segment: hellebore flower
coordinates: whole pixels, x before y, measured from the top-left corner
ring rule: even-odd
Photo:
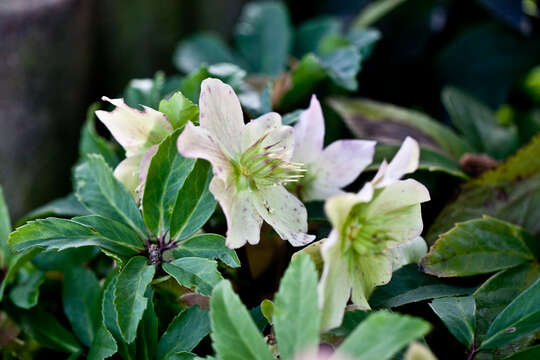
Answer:
[[[102,100],[107,101],[116,106],[114,110],[110,112],[100,110],[96,112],[96,116],[101,120],[121,146],[126,150],[126,158],[118,165],[114,171],[115,177],[136,197],[140,184],[144,184],[150,160],[157,150],[157,145],[166,137],[173,132],[173,127],[165,115],[149,107],[143,106],[144,110],[140,110],[129,107],[122,99],[110,99],[104,96]]]
[[[280,116],[276,113],[269,113],[244,124],[242,110],[238,99],[231,87],[216,79],[207,79],[202,82],[199,104],[200,108],[200,126],[196,127],[191,122],[187,123],[184,130],[178,139],[178,151],[185,157],[207,159],[212,165],[214,177],[210,185],[210,190],[219,202],[226,216],[228,228],[226,244],[231,248],[239,248],[246,243],[255,244],[259,242],[260,230],[263,220],[272,226],[281,238],[288,241],[294,246],[301,246],[313,241],[314,236],[307,235],[307,213],[303,203],[287,191],[283,185],[295,181],[302,177],[302,165],[290,162],[294,144],[294,136],[292,127],[282,125]]]
[[[324,266],[319,285],[319,306],[322,311],[322,328],[326,330],[338,326],[341,322],[349,297],[357,308],[370,309],[367,300],[376,286],[387,284],[391,280],[392,271],[426,252],[428,247],[420,236],[423,227],[420,204],[430,199],[427,187],[412,179],[398,180],[404,175],[417,169],[419,157],[419,148],[417,142],[407,137],[390,164],[383,162],[373,180],[365,184],[361,191],[356,194],[348,193],[331,197],[325,204],[325,211],[333,227],[328,239],[322,241],[321,252]]]
[[[325,127],[323,115],[320,104],[315,95],[313,95],[308,109],[302,112],[299,120],[295,127],[295,148],[292,161],[303,163],[306,168],[305,176],[296,183],[292,184],[290,188],[294,188],[304,201],[325,200],[331,196],[342,193],[342,188],[352,183],[372,160],[376,141],[358,140],[343,140],[335,141],[323,150],[323,144],[325,132]]]

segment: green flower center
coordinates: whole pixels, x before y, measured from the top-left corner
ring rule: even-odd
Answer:
[[[367,219],[362,212],[362,205],[352,210],[342,229],[342,234],[344,250],[351,250],[360,255],[373,255],[382,253],[387,246],[387,242],[391,240],[390,236],[381,230],[380,222],[375,219]]]

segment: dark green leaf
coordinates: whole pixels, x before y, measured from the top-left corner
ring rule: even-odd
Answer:
[[[435,120],[422,113],[388,104],[381,103],[366,99],[352,99],[336,98],[330,100],[330,104],[341,116],[354,135],[359,138],[368,138],[384,142],[400,144],[407,135],[414,138],[424,147],[441,152],[457,160],[466,152],[473,152],[473,148],[449,128],[439,123]]]
[[[487,215],[521,226],[534,236],[538,236],[540,232],[540,207],[534,204],[540,204],[540,147],[540,136],[536,136],[527,147],[520,149],[517,154],[498,167],[481,175],[465,184],[456,200],[445,207],[429,230],[426,240],[429,244],[433,243],[439,235],[451,229],[456,223]]]
[[[148,287],[144,296],[148,299],[148,304],[145,310],[139,326],[137,330],[136,345],[136,351],[137,359],[144,360],[155,358],[158,344],[158,319],[154,308],[153,295],[153,291],[151,287]]]
[[[225,239],[223,236],[215,234],[200,234],[192,237],[179,245],[179,247],[171,251],[172,257],[176,259],[187,257],[197,257],[211,259],[218,259],[227,265],[234,268],[240,266],[240,261],[235,251],[229,248],[225,244]]]
[[[513,125],[504,126],[499,124],[494,112],[489,109],[486,105],[481,103],[467,94],[453,87],[448,87],[443,90],[442,95],[442,101],[450,115],[453,123],[456,127],[460,129],[466,139],[480,152],[484,152],[497,159],[503,159],[515,151],[519,146],[517,127]]]
[[[90,227],[97,232],[101,238],[106,239],[112,242],[117,242],[135,250],[143,250],[144,248],[143,240],[139,236],[133,229],[119,222],[97,215],[90,215],[86,216],[76,217],[71,220]]]
[[[350,91],[355,91],[358,86],[356,77],[360,69],[361,56],[358,50],[355,46],[347,46],[336,50],[321,58],[321,62],[324,68],[327,69],[329,76],[335,84]]]
[[[430,324],[421,319],[395,313],[390,313],[385,311],[381,311],[372,314],[357,327],[336,350],[347,355],[357,357],[363,360],[382,360],[389,359],[402,348],[411,342],[425,335],[430,329]]]
[[[160,100],[165,90],[166,81],[165,74],[159,70],[155,75],[153,79],[134,79],[129,82],[124,92],[124,100],[130,107],[137,108],[141,108],[140,105],[148,106],[154,109],[157,109]]]
[[[195,103],[198,103],[200,92],[200,87],[202,81],[210,76],[207,65],[201,65],[198,69],[193,71],[186,76],[182,81],[180,87],[181,92],[190,100]]]
[[[466,276],[488,273],[516,266],[534,259],[534,255],[527,245],[534,241],[528,233],[520,227],[491,217],[485,217],[456,224],[454,228],[440,236],[436,243],[432,246],[428,254],[421,259],[420,263],[425,272],[441,277]]]
[[[33,210],[27,214],[17,222],[17,225],[21,225],[30,220],[41,218],[52,217],[50,216],[70,218],[74,216],[78,216],[89,215],[90,213],[80,202],[73,193],[71,193],[65,197],[54,200],[44,205]]]
[[[114,176],[112,170],[105,162],[102,156],[95,155],[89,155],[85,163],[78,166],[75,170],[76,193],[80,201],[95,214],[118,221],[130,226],[144,237],[145,231],[144,223],[136,203],[126,188],[121,185]]]
[[[32,260],[32,264],[37,268],[43,271],[60,270],[64,270],[79,265],[90,262],[93,259],[101,252],[98,246],[84,246],[83,247],[71,248],[60,251],[54,249],[42,252],[34,257]]]
[[[295,106],[300,102],[308,98],[311,94],[315,92],[315,89],[328,75],[326,70],[318,57],[313,54],[308,54],[304,56],[293,70],[291,80],[291,87],[285,94],[281,100],[280,107],[285,109],[289,109]]]
[[[338,328],[330,329],[329,334],[340,337],[346,337],[356,329],[356,327],[370,315],[370,312],[362,310],[352,310],[348,311],[345,311],[342,323]]]
[[[182,157],[178,152],[176,143],[180,130],[177,130],[164,140],[160,144],[155,155],[153,156],[149,166],[142,202],[142,212],[145,223],[149,230],[159,237],[163,236],[169,229],[169,224],[174,204],[177,198],[178,193],[195,164],[195,160]]]
[[[17,285],[12,288],[10,292],[10,298],[14,304],[21,308],[29,309],[36,305],[38,301],[39,293],[39,289],[40,285],[44,282],[45,278],[44,273],[38,270],[30,273],[22,272],[19,273],[19,277],[22,277],[17,284]]]
[[[8,241],[9,235],[11,231],[11,222],[7,206],[4,198],[3,191],[2,187],[0,185],[0,268],[7,267],[11,253],[11,251],[8,245]]]
[[[101,321],[96,331],[94,340],[90,348],[88,353],[87,360],[103,360],[115,354],[118,350],[117,344],[112,335]]]
[[[22,253],[12,255],[9,261],[9,265],[0,285],[0,302],[3,298],[4,292],[7,285],[17,274],[20,268],[43,250],[38,248],[34,248],[26,251]]]
[[[512,355],[505,358],[503,359],[506,360],[529,360],[536,359],[540,358],[540,345],[536,345],[524,350],[518,352]]]
[[[181,128],[189,121],[197,122],[199,115],[199,108],[188,99],[180,92],[175,92],[170,98],[162,100],[159,105],[159,111],[165,114],[171,123],[174,129],[178,129]]]
[[[307,21],[300,25],[296,31],[295,42],[295,53],[299,58],[308,53],[314,53],[318,50],[319,42],[326,36],[332,34],[339,34],[341,29],[341,22],[335,18],[328,16],[321,16]]]
[[[378,30],[374,29],[352,29],[347,35],[347,39],[355,46],[356,46],[363,60],[369,57],[375,45],[381,38],[381,34]]]
[[[64,276],[62,296],[64,311],[69,320],[73,330],[82,343],[89,347],[93,342],[96,335],[96,331],[101,320],[100,305],[101,289],[98,280],[92,271],[79,266],[68,269],[64,272]]]
[[[217,268],[217,261],[196,257],[184,257],[162,265],[164,271],[174,277],[179,284],[203,295],[210,295],[215,285],[223,279]]]
[[[273,356],[268,347],[265,341],[251,318],[249,313],[238,297],[233,291],[230,282],[224,280],[217,285],[212,293],[210,306],[211,308],[210,313],[212,329],[211,336],[213,343],[213,347],[217,356],[222,359],[235,359],[272,360]]]
[[[15,251],[21,251],[33,247],[41,247],[49,250],[54,249],[61,250],[92,245],[98,246],[114,253],[126,256],[132,255],[137,253],[138,249],[133,246],[129,246],[124,243],[112,239],[108,239],[103,237],[93,229],[87,226],[71,220],[55,218],[48,218],[29,222],[15,230],[10,236],[9,243]]]
[[[534,283],[511,302],[495,319],[488,330],[482,343],[480,348],[487,349],[505,345],[523,336],[540,328],[540,277]]]
[[[433,310],[441,319],[452,334],[463,344],[470,349],[474,342],[475,330],[475,314],[476,308],[475,301],[473,296],[466,296],[464,297],[448,297],[436,299],[431,302],[430,306]]]
[[[275,297],[272,320],[281,359],[293,359],[294,355],[318,345],[321,316],[318,306],[318,298],[317,291],[318,275],[308,255],[300,254],[293,259],[281,280],[279,290]]]
[[[147,287],[152,280],[155,272],[155,266],[148,265],[148,261],[145,257],[137,256],[132,258],[124,267],[118,276],[118,278],[114,292],[114,303],[117,314],[118,326],[121,336],[128,344],[134,341],[136,336],[138,326],[140,321],[147,306],[148,300],[144,295]]]
[[[235,40],[238,50],[244,57],[249,65],[251,72],[272,75],[278,75],[284,70],[289,53],[291,44],[291,29],[289,17],[286,7],[282,3],[276,2],[259,2],[257,3],[249,3],[244,8],[235,31]]]
[[[211,65],[218,63],[234,63],[235,59],[231,49],[217,36],[211,33],[201,33],[191,36],[179,43],[173,54],[173,63],[181,72],[188,73],[198,69],[201,64]]]
[[[419,271],[416,264],[411,264],[405,266],[393,273],[390,283],[376,288],[369,300],[370,305],[374,308],[378,308],[385,307],[389,308],[396,307],[410,303],[431,299],[449,296],[464,295],[470,295],[475,289],[453,285],[438,278],[427,275]]]
[[[172,214],[170,224],[170,231],[171,239],[181,240],[190,236],[203,226],[213,213],[216,205],[216,200],[209,190],[209,184],[213,176],[209,162],[202,160],[197,160],[193,169],[183,183],[183,185],[177,194],[172,210]]]
[[[208,311],[200,309],[198,306],[194,306],[181,312],[172,320],[167,329],[160,339],[157,350],[157,360],[165,360],[173,358],[174,354],[182,352],[189,352],[207,335],[210,330],[210,321]]]
[[[108,141],[97,133],[95,126],[95,111],[100,109],[100,106],[98,102],[91,104],[87,111],[86,121],[81,131],[79,147],[79,156],[83,159],[90,154],[101,154],[109,166],[114,167],[121,161],[114,149],[112,143]]]

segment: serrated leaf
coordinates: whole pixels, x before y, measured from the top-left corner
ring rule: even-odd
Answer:
[[[214,234],[203,234],[199,235],[195,235],[179,245],[179,247],[170,251],[173,258],[195,257],[220,260],[225,264],[231,267],[235,268],[240,266],[240,261],[235,251],[229,248],[225,244],[225,239],[222,235]]]
[[[491,171],[487,171],[477,178],[471,180],[463,186],[458,197],[441,211],[426,235],[427,244],[432,244],[438,236],[452,228],[456,223],[487,215],[521,226],[534,236],[538,236],[540,232],[540,207],[535,205],[540,203],[540,145],[540,136],[536,136],[527,146],[521,149],[504,163]]]
[[[173,94],[170,98],[161,100],[159,107],[159,111],[165,114],[171,123],[174,129],[182,128],[188,121],[198,122],[199,112],[198,107],[185,97],[182,93],[178,91]]]
[[[281,359],[293,359],[294,355],[318,345],[321,314],[318,308],[318,296],[317,291],[318,275],[314,265],[307,254],[298,254],[291,262],[281,281],[279,290],[274,299],[274,308],[272,320]]]
[[[180,42],[173,53],[173,63],[181,72],[189,73],[198,69],[201,64],[211,65],[218,63],[234,63],[235,59],[231,50],[223,40],[214,34],[210,33],[198,33]]]
[[[247,310],[238,297],[233,291],[230,282],[223,280],[215,287],[211,297],[210,308],[211,327],[212,327],[211,337],[213,341],[213,347],[216,353],[217,357],[224,359],[241,359],[266,360],[272,360],[273,356]]]
[[[41,271],[37,270],[27,274],[20,273],[18,277],[24,276],[23,280],[20,280],[18,284],[11,289],[9,296],[12,302],[17,306],[25,309],[29,309],[35,306],[38,302],[39,293],[39,289],[40,285],[44,282],[45,278],[45,274]]]
[[[144,295],[147,287],[152,280],[155,272],[155,267],[148,264],[148,260],[141,256],[135,256],[124,266],[118,277],[114,292],[114,304],[117,314],[118,328],[121,336],[128,344],[133,342],[136,336],[139,323],[147,306],[148,300]]]
[[[243,55],[250,68],[251,72],[272,75],[278,75],[284,70],[290,49],[292,35],[289,17],[287,9],[284,4],[277,2],[261,2],[257,3],[249,3],[244,7],[234,34],[235,42],[239,52]]]
[[[133,359],[135,351],[133,344],[129,345],[123,340],[118,324],[118,315],[114,303],[114,292],[118,279],[117,273],[113,273],[108,281],[104,285],[102,300],[102,316],[104,325],[114,338],[117,345],[118,351],[123,359]]]
[[[196,257],[184,257],[162,265],[164,271],[173,277],[181,285],[191,289],[194,291],[204,295],[210,295],[215,285],[220,282],[223,278],[217,269],[217,261]]]
[[[174,203],[176,201],[177,195],[187,177],[195,165],[195,160],[182,157],[178,152],[176,141],[180,131],[179,129],[162,141],[157,150],[150,163],[144,192],[142,202],[142,211],[145,224],[152,233],[159,237],[163,236],[169,229],[169,224]]]
[[[380,311],[372,314],[357,327],[345,340],[338,348],[335,355],[330,359],[339,359],[339,353],[360,358],[363,360],[384,360],[389,359],[401,349],[411,342],[425,335],[430,329],[430,324],[424,320],[405,315]]]
[[[442,279],[432,276],[427,275],[419,271],[416,264],[410,264],[405,266],[393,273],[391,281],[387,284],[376,288],[369,300],[371,308],[391,308],[400,306],[425,300],[450,296],[464,295],[468,295],[474,292],[475,288],[464,287],[451,284]]]
[[[184,239],[190,236],[203,226],[213,213],[216,206],[216,200],[209,190],[209,184],[213,176],[210,165],[207,161],[201,160],[197,160],[191,172],[185,180],[181,189],[177,192],[177,196],[173,206],[170,224],[170,230],[171,238],[179,240]]]
[[[463,344],[470,349],[474,342],[475,334],[475,314],[476,308],[475,301],[473,296],[465,296],[463,297],[448,297],[436,299],[431,302],[430,306],[443,322],[451,333]]]
[[[82,127],[79,146],[79,156],[83,159],[90,154],[97,154],[102,155],[107,164],[112,167],[115,167],[120,161],[118,154],[114,151],[112,143],[111,143],[97,133],[95,126],[95,111],[100,109],[100,104],[97,102],[90,105],[87,111],[86,121]]]
[[[480,347],[482,349],[489,349],[507,344],[523,336],[540,328],[540,277],[529,287],[511,302],[495,319],[488,330]]]
[[[99,236],[112,242],[123,244],[127,247],[140,251],[144,249],[143,241],[133,229],[122,223],[97,215],[89,215],[72,218],[72,221],[91,227],[94,230],[99,233]]]
[[[121,222],[131,227],[144,237],[146,230],[140,213],[137,205],[127,189],[120,184],[114,176],[112,171],[101,156],[93,154],[86,157],[86,162],[76,167],[74,174],[75,179],[76,193],[80,201],[91,211],[95,214]]]
[[[34,247],[41,247],[49,250],[54,249],[61,250],[92,245],[101,247],[112,252],[126,256],[134,255],[138,252],[137,248],[115,240],[102,237],[98,232],[87,226],[71,220],[55,218],[48,218],[29,222],[15,230],[10,236],[9,243],[12,247],[14,251],[22,251]]]
[[[366,99],[356,99],[332,98],[329,102],[342,118],[353,134],[359,138],[368,138],[387,143],[400,144],[407,135],[416,139],[423,147],[443,153],[457,160],[466,152],[473,152],[473,148],[456,134],[452,129],[441,124],[424,113]]]
[[[165,360],[173,358],[175,354],[183,352],[189,352],[207,335],[210,330],[210,321],[208,311],[200,309],[198,306],[193,306],[179,313],[170,323],[166,331],[162,336],[159,342],[156,356],[157,360]]]
[[[101,290],[98,280],[92,271],[79,266],[68,269],[64,272],[64,277],[62,293],[62,299],[64,312],[69,320],[73,330],[79,339],[84,345],[89,346],[93,343],[98,325],[101,320],[100,306]]]
[[[453,229],[439,236],[439,238],[431,248],[427,255],[422,258],[420,263],[425,272],[441,277],[466,276],[488,273],[516,266],[534,259],[534,255],[527,245],[534,241],[527,232],[518,226],[486,216],[481,219],[476,219],[457,224]]]
[[[102,322],[101,322],[99,326],[96,331],[94,340],[89,349],[87,357],[87,360],[103,360],[110,357],[115,354],[118,350],[117,344],[112,335]]]
[[[61,217],[70,218],[76,216],[90,215],[90,213],[76,197],[73,193],[72,193],[62,198],[56,199],[42,206],[37,208],[26,214],[22,218],[17,221],[17,226],[21,225],[30,220],[49,217]]]

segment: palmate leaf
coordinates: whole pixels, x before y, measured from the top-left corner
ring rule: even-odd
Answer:
[[[210,330],[210,318],[207,310],[201,310],[198,306],[194,306],[179,313],[171,322],[159,341],[157,349],[157,360],[165,360],[173,358],[175,354],[183,352],[189,352],[207,335]]]
[[[523,336],[540,328],[540,277],[534,283],[511,302],[495,319],[488,330],[482,343],[479,349],[488,349],[507,344]]]
[[[271,360],[274,358],[267,345],[252,319],[249,313],[238,297],[233,291],[229,281],[223,280],[213,289],[210,305],[210,314],[212,331],[211,336],[213,343],[213,347],[218,358],[225,359],[238,359]]]
[[[141,237],[145,237],[146,230],[139,210],[133,198],[128,191],[115,177],[111,169],[100,155],[91,154],[87,156],[85,163],[80,165],[75,168],[74,174],[77,197],[89,210],[95,214],[121,222],[131,227],[138,232]]]
[[[518,226],[486,216],[480,219],[476,219],[457,224],[453,229],[441,235],[425,257],[421,259],[420,263],[425,272],[441,277],[462,276],[468,276],[492,272],[512,267],[534,260],[534,255],[528,245],[533,244],[534,240],[527,232]]]
[[[240,261],[235,251],[229,248],[225,244],[225,239],[222,235],[214,234],[199,234],[201,235],[196,235],[181,243],[178,248],[173,249],[169,252],[173,258],[176,259],[187,257],[195,257],[219,260],[231,267],[235,268],[240,266]]]
[[[164,271],[173,277],[180,285],[184,286],[204,295],[210,295],[215,285],[220,282],[223,278],[217,269],[217,261],[196,257],[184,257],[162,265]]]
[[[318,308],[318,300],[317,289],[318,275],[313,264],[308,255],[299,253],[291,262],[281,281],[279,291],[275,297],[272,318],[281,360],[293,359],[295,355],[313,347],[318,346],[321,315]]]
[[[142,212],[145,224],[152,233],[159,237],[163,236],[169,229],[169,224],[171,217],[172,209],[178,193],[186,179],[195,165],[195,160],[182,157],[178,152],[176,141],[181,130],[177,130],[172,134],[162,141],[157,150],[150,163],[143,196],[142,201]]]
[[[476,308],[475,301],[473,296],[466,296],[462,297],[448,297],[436,299],[431,302],[430,306],[433,310],[441,319],[452,334],[463,344],[469,348],[473,345],[475,337],[475,314]]]

